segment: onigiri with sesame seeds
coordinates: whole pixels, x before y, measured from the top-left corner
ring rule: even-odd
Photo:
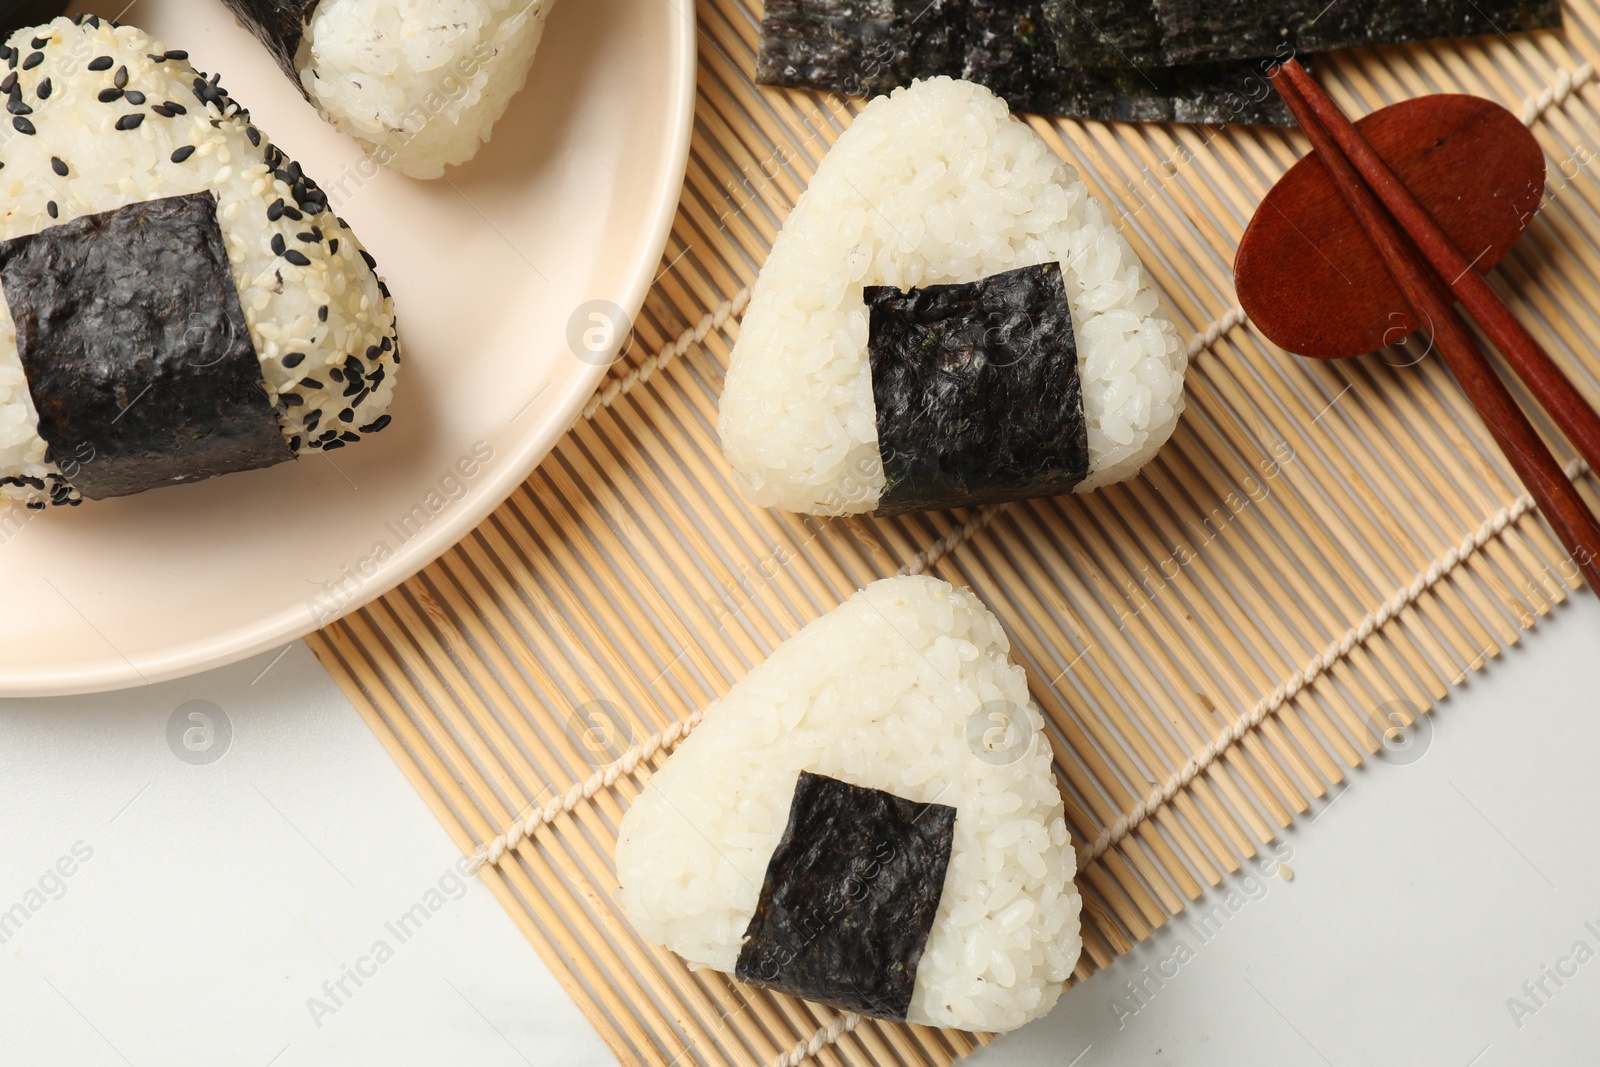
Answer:
[[[308,0],[286,4],[282,0],[224,0],[262,42],[328,122],[360,142],[375,162],[415,178],[434,178],[474,157],[528,76],[553,0]]]
[[[268,465],[310,452],[339,449],[386,427],[400,357],[392,298],[369,256],[312,179],[270,142],[220,84],[191,67],[185,52],[168,49],[136,28],[90,16],[17,31],[0,50],[9,134],[0,143],[0,186],[7,203],[0,232],[0,498],[34,507],[76,503]]]

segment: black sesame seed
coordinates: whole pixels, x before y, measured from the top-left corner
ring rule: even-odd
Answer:
[[[391,422],[391,416],[388,414],[383,414],[373,422],[365,426],[359,428],[361,433],[373,433],[378,432],[385,428]]]
[[[18,76],[14,71],[7,74],[4,80],[0,80],[0,91],[9,94],[16,88]]]
[[[171,161],[176,164],[180,164],[188,160],[196,152],[196,147],[192,145],[183,146],[173,151],[170,157]]]
[[[52,200],[47,203],[47,211],[51,218],[59,218],[59,211],[58,206],[55,201]]]
[[[364,249],[360,249],[360,255],[365,262],[369,269],[376,270],[377,266],[375,259]]]
[[[25,505],[28,510],[33,510],[37,511],[45,509],[47,505],[44,501],[33,500],[35,501],[30,501]]]
[[[129,78],[127,67],[124,65],[118,67],[114,75],[113,84],[118,88],[126,88]]]
[[[22,63],[22,70],[30,70],[42,64],[44,57],[42,52],[35,51],[29,54],[27,58]]]
[[[274,201],[267,209],[266,214],[268,221],[275,222],[281,219],[285,208],[284,201],[280,198]]]
[[[301,449],[302,438],[298,435],[293,435],[290,440],[289,445],[291,452],[297,452]]]
[[[7,102],[6,108],[8,112],[14,115],[28,115],[33,113],[33,109],[22,101],[19,95],[13,95]]]
[[[302,380],[299,384],[304,387],[310,389],[320,389],[325,388],[324,383],[313,378],[307,378]]]
[[[311,260],[298,250],[290,249],[281,254],[286,261],[295,266],[304,267],[310,266]]]
[[[354,417],[354,413],[352,409],[347,407],[339,412],[339,420],[348,423],[353,421]]]
[[[339,248],[339,239],[335,238],[329,241],[329,248],[330,254],[337,255]]]
[[[336,450],[345,446],[344,440],[337,439],[326,442],[321,446],[324,451]]]
[[[280,396],[281,402],[286,406],[290,407],[299,406],[304,403],[303,398],[297,394],[291,393],[285,393]]]
[[[164,106],[175,114],[182,115],[187,113],[187,109],[181,104],[170,100],[164,102]]]
[[[69,173],[69,169],[66,163],[58,157],[51,157],[51,167],[55,174],[62,177],[66,177]]]
[[[255,127],[249,126],[246,130],[246,135],[254,147],[259,147],[261,143],[261,134]]]
[[[392,346],[392,340],[387,336],[383,338],[380,346],[383,351],[389,351]]]
[[[164,118],[170,118],[174,117],[174,113],[164,105],[154,105],[149,109],[154,113]]]
[[[305,353],[301,352],[292,352],[285,355],[282,361],[285,368],[293,368],[301,364],[305,358]]]
[[[359,405],[360,401],[366,394],[367,388],[360,379],[359,376],[353,376],[343,392],[343,397],[357,397],[352,406]]]
[[[381,346],[377,345],[370,345],[366,351],[366,355],[369,360],[377,361],[381,358],[383,350]]]
[[[39,99],[48,99],[53,90],[52,80],[47,77],[40,82],[36,89],[36,93]]]
[[[286,206],[283,211],[284,216],[294,221],[302,221],[304,217],[302,213],[294,207]]]
[[[88,70],[97,72],[108,70],[113,66],[114,61],[111,56],[99,56],[90,61],[88,65]]]
[[[326,322],[329,314],[329,305],[321,305],[318,310],[318,316],[319,322]]]
[[[346,431],[340,434],[340,442],[354,442],[360,440],[359,435],[350,431]]]
[[[162,55],[150,53],[152,54],[147,54],[147,58],[153,62],[159,64],[166,61],[166,57]]]
[[[278,256],[283,256],[286,250],[286,244],[281,234],[274,234],[270,242],[273,253]]]
[[[134,113],[124,115],[118,119],[115,125],[115,129],[122,131],[131,131],[138,128],[142,124],[144,117],[143,113]]]
[[[27,118],[20,116],[13,117],[13,127],[20,133],[27,135],[32,135],[36,133],[35,127]]]
[[[317,234],[309,232],[301,232],[296,235],[298,240],[305,243],[319,243],[320,239]]]
[[[330,378],[336,382],[344,382],[344,371],[338,368],[334,368],[328,372]]]
[[[188,60],[189,54],[184,50],[169,50],[164,53],[165,58],[176,61]]]
[[[313,432],[318,428],[322,412],[319,410],[314,410],[304,419],[305,428],[308,433]]]
[[[13,54],[13,50],[8,46],[0,44],[0,60],[9,60]]]
[[[122,98],[124,94],[122,89],[112,87],[108,87],[101,90],[97,95],[98,101],[104,103],[112,103]]]
[[[318,439],[323,442],[327,442],[336,439],[339,435],[339,430],[331,429],[322,433]]]
[[[125,98],[129,104],[137,106],[142,105],[146,102],[146,97],[144,93],[136,90],[127,90],[125,94]]]
[[[42,49],[47,46],[50,42],[49,38],[44,38],[34,37],[31,42],[31,46],[35,49]]]

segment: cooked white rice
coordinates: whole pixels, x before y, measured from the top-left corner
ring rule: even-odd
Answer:
[[[304,34],[294,62],[306,94],[332,124],[359,140],[376,161],[415,178],[437,178],[447,166],[467,162],[490,137],[491,128],[526,81],[552,0],[320,0]]]
[[[799,771],[811,771],[922,803],[936,802],[957,808],[951,859],[934,926],[917,971],[910,1021],[994,1032],[1014,1028],[1049,1011],[1080,954],[1079,897],[1072,883],[1075,864],[1040,714],[1030,705],[1024,672],[1009,662],[1004,631],[973,594],[926,576],[878,581],[794,636],[718,701],[637,798],[622,821],[615,861],[627,913],[642,935],[671,949],[693,965],[732,973],[774,849],[785,828]],[[969,722],[1000,707],[1013,711],[1019,757],[983,760],[969,738]]]
[[[831,149],[785,224],[753,289],[724,385],[719,422],[722,446],[748,497],[757,504],[825,515],[873,511],[884,487],[867,347],[866,285],[920,286],[977,280],[1003,271],[1058,260],[1063,270],[1077,341],[1091,470],[1079,492],[1133,476],[1169,437],[1183,408],[1184,348],[1133,250],[1070,167],[1030,128],[1011,117],[1005,103],[982,86],[943,77],[915,83],[872,101]]]
[[[63,222],[149,200],[211,190],[244,316],[287,442],[295,453],[340,447],[387,424],[398,356],[392,300],[353,233],[327,208],[325,196],[250,123],[246,112],[193,69],[182,53],[172,52],[135,27],[58,18],[46,26],[20,30],[10,38],[3,68],[14,75],[33,135],[12,129],[0,143],[0,188],[8,207],[0,222],[0,240],[32,233]],[[37,415],[25,381],[8,304],[0,298],[0,498],[38,506],[77,501],[37,432]],[[133,115],[142,116],[133,129],[117,128]],[[123,81],[121,96],[99,99]],[[56,174],[53,158],[66,164],[67,176]],[[41,100],[38,87],[48,78],[51,90]]]

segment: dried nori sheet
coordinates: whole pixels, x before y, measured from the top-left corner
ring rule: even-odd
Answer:
[[[294,60],[304,32],[320,0],[222,0],[235,15],[268,49],[293,83],[304,91]]]
[[[884,515],[994,503],[1067,493],[1088,475],[1088,452],[1075,338],[1060,265],[1052,262],[997,274],[972,283],[935,285],[904,292],[893,286],[870,286],[864,291],[870,319],[868,343],[879,443],[887,483],[876,513]]]
[[[833,91],[856,96],[875,96],[916,79],[945,74],[985,84],[1019,111],[1119,121],[1166,121],[1288,125],[1291,117],[1259,73],[1266,59],[1167,68],[1110,61],[1115,49],[1103,49],[1088,57],[1092,63],[1064,63],[1057,32],[1045,15],[1051,0],[807,0],[766,0],[756,78],[762,84]],[[1091,41],[1094,33],[1085,24],[1067,28],[1078,40]]]
[[[239,301],[216,216],[216,198],[207,191],[132,204],[103,214],[87,216],[33,234],[0,241],[0,283],[15,324],[18,350],[50,458],[85,497],[100,499],[272,464],[292,458],[272,407]]]
[[[1352,47],[1560,27],[1562,19],[1559,0],[1345,0],[1331,4],[1326,0],[1226,0],[1096,0],[1151,8],[1160,27],[1161,59],[1170,64],[1214,62],[1290,49],[1297,51],[1324,51]],[[1072,6],[1084,0],[1054,0],[1057,4]]]
[[[800,772],[786,829],[770,860],[755,913],[746,930],[735,973],[741,981],[869,1016],[904,1021],[910,1006],[918,966],[938,908],[951,853],[956,809],[942,804],[919,804],[877,789],[856,786],[810,772]]]

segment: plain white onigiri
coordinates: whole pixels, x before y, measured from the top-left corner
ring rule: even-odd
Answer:
[[[928,576],[880,580],[793,636],[718,701],[636,799],[621,823],[616,859],[623,903],[641,934],[668,947],[694,966],[732,973],[801,771],[810,771],[921,803],[935,802],[957,808],[951,857],[933,928],[918,966],[909,1021],[971,1030],[1008,1031],[1051,1010],[1080,953],[1080,898],[1073,884],[1075,862],[1040,713],[1030,704],[1024,672],[1009,661],[1002,627],[973,594]]]
[[[415,178],[438,178],[447,167],[472,159],[527,78],[553,0],[320,0],[304,33],[294,62],[304,90],[330,123],[360,141],[377,162]]]
[[[870,102],[829,152],[786,222],[755,284],[726,377],[718,419],[722,446],[747,496],[757,504],[823,515],[874,511],[884,487],[867,346],[869,321],[862,290],[868,285],[920,286],[972,282],[1011,269],[1059,260],[1071,304],[1088,434],[1090,473],[1077,492],[1132,477],[1169,438],[1183,409],[1184,347],[1135,253],[1075,173],[1033,130],[1011,116],[1005,102],[980,85],[942,77],[914,83]]]

